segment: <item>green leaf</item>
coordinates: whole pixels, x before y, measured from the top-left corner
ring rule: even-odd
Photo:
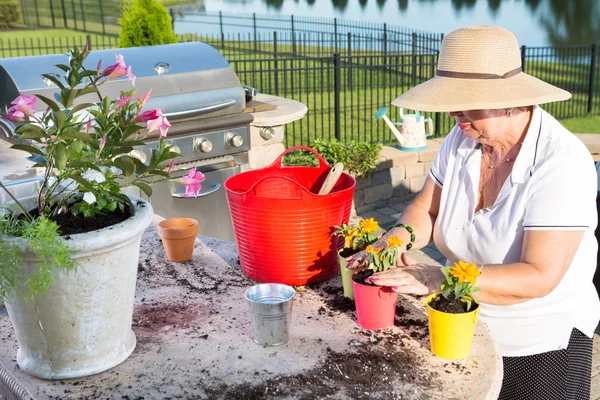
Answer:
[[[156,169],[152,169],[147,172],[150,174],[156,175],[158,176],[169,177],[169,173],[165,171]]]
[[[73,141],[70,146],[71,149],[76,153],[78,153],[82,151],[85,145],[85,143],[84,142],[80,140],[81,141]]]
[[[65,87],[63,83],[57,78],[54,76],[50,74],[42,74],[43,77],[49,80],[55,84],[61,89],[64,89]]]
[[[38,98],[44,102],[47,105],[55,112],[60,110],[60,107],[52,100],[44,96],[37,94],[36,93],[37,98]]]
[[[40,127],[36,125],[28,124],[18,126],[14,132],[21,136],[21,138],[28,139],[33,139],[46,138],[47,136],[46,132]]]
[[[125,176],[129,176],[133,173],[135,169],[135,165],[133,159],[129,156],[123,156],[116,158],[114,161],[114,165],[122,170]]]
[[[135,207],[130,198],[124,194],[122,193],[121,193],[113,195],[117,198],[128,204],[130,208],[132,215],[135,215]]]
[[[60,69],[64,71],[64,72],[68,72],[71,68],[67,65],[63,64],[56,64],[55,66]]]
[[[55,146],[55,150],[54,154],[55,164],[59,171],[63,170],[65,168],[67,161],[67,151],[65,146],[62,142],[58,142]]]
[[[69,113],[70,115],[74,115],[77,112],[83,109],[94,106],[94,104],[92,103],[80,103],[71,108],[70,112]]]
[[[93,186],[86,180],[79,175],[77,173],[76,175],[68,176],[72,179],[75,180],[78,184],[82,186],[86,189],[91,192],[94,192],[95,190]]]
[[[54,114],[54,121],[56,125],[57,129],[61,129],[67,117],[66,113],[63,111],[55,111]]]
[[[78,139],[87,143],[91,143],[95,141],[95,139],[88,134],[72,129],[68,129],[61,132],[59,137],[62,139]]]
[[[133,184],[139,188],[150,198],[153,192],[151,186],[146,183],[141,181],[137,181],[133,183]]]
[[[71,168],[76,168],[93,169],[99,171],[101,171],[99,167],[95,164],[87,161],[77,160],[72,160],[68,163]]]
[[[22,144],[15,144],[11,146],[11,148],[28,152],[32,154],[37,154],[41,156],[45,155],[41,150],[33,146]]]
[[[114,201],[110,203],[105,207],[109,212],[114,212],[116,209],[118,204],[121,204]]]
[[[94,93],[98,93],[97,89],[93,86],[91,85],[79,90],[78,90],[76,97],[79,97],[87,94]]]

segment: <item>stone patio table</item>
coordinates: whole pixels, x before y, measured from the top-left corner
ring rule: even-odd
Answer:
[[[254,343],[251,337],[250,315],[243,295],[245,290],[256,283],[242,274],[234,243],[203,237],[197,240],[192,260],[182,263],[168,262],[154,224],[142,237],[133,325],[137,338],[137,348],[126,361],[111,370],[89,377],[67,380],[45,381],[30,376],[21,371],[16,362],[17,344],[10,321],[7,317],[0,318],[0,398],[23,399],[315,399],[491,399],[497,398],[502,380],[502,362],[485,326],[478,321],[471,356],[461,360],[450,361],[437,358],[430,352],[426,313],[421,299],[400,296],[394,328],[378,331],[363,330],[357,324],[352,302],[344,299],[339,276],[322,283],[298,288],[294,301],[289,343],[278,347],[263,347]],[[1,307],[0,314],[6,316],[6,309]]]

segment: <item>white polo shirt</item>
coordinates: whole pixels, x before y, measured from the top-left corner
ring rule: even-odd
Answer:
[[[520,262],[524,230],[565,230],[584,231],[584,237],[571,265],[560,283],[551,293],[544,297],[509,306],[481,305],[481,319],[486,323],[499,346],[502,356],[524,356],[566,348],[574,326],[591,338],[600,318],[600,302],[592,280],[596,266],[597,242],[594,235],[597,219],[596,205],[597,179],[593,160],[585,145],[550,115],[535,105],[530,126],[510,175],[504,184],[494,204],[475,213],[480,174],[481,145],[474,140],[466,138],[457,126],[448,135],[429,172],[430,176],[442,190],[440,208],[435,224],[433,237],[436,246],[448,259],[449,264],[462,260],[478,264],[506,264]]]

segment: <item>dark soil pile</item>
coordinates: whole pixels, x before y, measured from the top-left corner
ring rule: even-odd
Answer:
[[[474,310],[478,305],[473,302],[471,306],[471,310],[467,310],[467,303],[456,299],[452,292],[447,299],[443,296],[441,294],[433,298],[429,304],[432,308],[438,311],[455,314],[465,313]]]

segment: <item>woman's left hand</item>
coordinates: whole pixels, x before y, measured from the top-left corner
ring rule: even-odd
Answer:
[[[439,291],[441,284],[445,278],[439,266],[422,264],[415,264],[403,253],[403,260],[407,265],[374,274],[366,281],[379,286],[387,286],[392,288],[395,292],[403,294],[422,295],[427,295]]]

